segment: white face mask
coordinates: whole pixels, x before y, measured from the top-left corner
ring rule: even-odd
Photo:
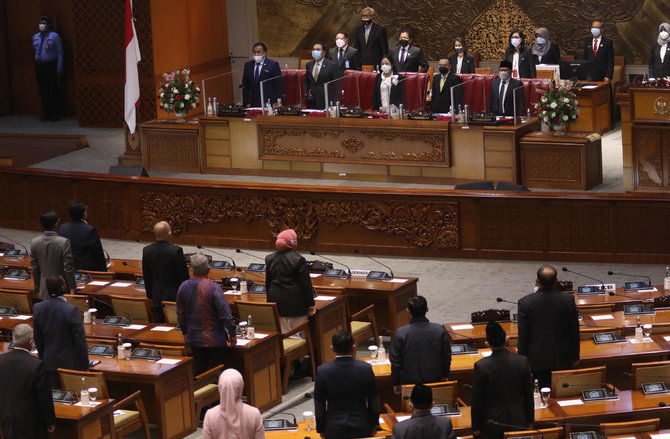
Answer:
[[[46,31],[47,27],[47,25],[45,24],[39,24],[39,28],[40,32],[42,32]]]
[[[261,63],[263,60],[264,56],[260,55],[254,55],[253,58],[256,63]]]
[[[659,38],[662,40],[667,40],[670,35],[667,31],[663,31],[659,33]]]
[[[343,48],[345,45],[345,41],[342,39],[337,39],[336,42],[336,46],[339,48]]]
[[[391,71],[392,70],[392,66],[388,64],[384,64],[380,66],[383,73],[387,73]]]
[[[511,40],[511,44],[516,47],[520,46],[521,43],[521,39],[519,38],[512,38]]]
[[[504,81],[508,80],[510,77],[510,72],[506,71],[500,71],[499,74],[500,78]]]
[[[591,32],[594,37],[598,37],[600,34],[602,29],[594,27],[591,30]]]

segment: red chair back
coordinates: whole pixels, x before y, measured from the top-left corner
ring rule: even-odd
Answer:
[[[403,72],[402,74],[405,78],[404,82],[405,100],[405,111],[412,111],[418,109],[423,109],[425,106],[425,99],[429,82],[429,78],[427,73],[411,72]]]
[[[287,69],[282,71],[284,78],[285,96],[284,105],[289,106],[296,105],[300,105],[304,107],[304,102],[303,95],[305,71],[304,69]]]

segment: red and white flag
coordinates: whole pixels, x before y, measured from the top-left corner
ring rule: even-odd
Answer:
[[[138,70],[137,65],[141,58],[137,36],[133,20],[132,4],[132,0],[126,0],[125,19],[125,86],[124,95],[125,99],[124,106],[124,118],[129,128],[130,133],[134,133],[136,129],[136,106],[139,105],[140,91]]]

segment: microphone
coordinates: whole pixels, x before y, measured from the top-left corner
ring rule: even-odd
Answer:
[[[561,268],[563,272],[569,272],[589,279],[594,280],[600,283],[601,285],[600,284],[601,291],[605,291],[605,287],[603,281],[587,275],[570,270],[566,267],[565,266]]]
[[[541,430],[530,428],[527,426],[521,426],[510,424],[503,423],[496,421],[492,419],[487,419],[486,424],[492,427],[496,427],[500,428],[509,429],[516,431],[526,431],[532,433],[537,433],[544,439],[544,434]]]
[[[512,304],[517,305],[517,302],[510,301],[502,298],[501,297],[497,297],[496,300],[498,303],[505,302],[503,303],[508,303]]]
[[[197,248],[202,250],[206,250],[228,259],[233,262],[232,263],[232,268],[230,269],[234,269],[237,267],[235,262],[233,258],[210,248],[205,248],[205,247],[201,245],[197,245]],[[223,269],[227,269],[227,267],[220,267]]]
[[[616,389],[612,384],[604,382],[598,383],[571,383],[565,382],[561,384],[563,388],[573,387],[590,386],[596,386],[605,387],[606,391],[610,392],[612,394],[616,395]]]
[[[382,272],[371,271],[368,276],[369,278],[371,274],[375,273],[379,276],[379,273],[382,273],[383,275],[379,277],[373,276],[373,278],[378,279],[383,279],[385,280],[394,278],[394,275],[392,269],[388,266],[384,264],[372,257],[364,253],[363,253],[357,249],[354,249],[354,253],[361,255],[370,259],[378,264],[383,266],[389,270],[390,272],[390,278],[387,273],[383,272]]]
[[[140,271],[140,272],[144,272],[143,271],[142,267],[139,267],[135,265],[131,264],[126,261],[122,261],[122,265],[130,267]]]
[[[109,262],[111,258],[110,257],[109,253],[103,248],[104,249],[102,249],[105,256],[106,263],[107,262]]]
[[[137,238],[136,237],[135,241],[146,246],[152,244],[141,240]]]
[[[657,378],[666,379],[670,378],[670,376],[666,375],[665,376],[661,375],[640,375],[624,371],[621,375],[625,377],[635,377],[637,376],[651,378]]]
[[[241,253],[263,261],[264,263],[265,261],[265,259],[263,258],[252,254],[244,251],[238,248],[234,251],[239,254]]]
[[[608,292],[609,296],[618,296],[633,299],[637,301],[643,302],[650,301],[652,304],[654,300],[653,298],[643,298],[622,294],[620,294],[613,291]]]
[[[22,258],[30,254],[28,250],[23,244],[8,237],[6,235],[0,234],[0,237],[6,239],[12,243],[17,245],[21,247],[25,252],[25,254],[11,255],[9,256],[17,256]]]
[[[448,329],[446,329],[446,323],[444,326],[446,331],[451,334],[461,337],[466,338],[464,339],[474,340],[475,338],[468,336],[464,334],[459,333]]]
[[[614,272],[610,270],[606,273],[609,275],[617,275],[629,277],[635,277],[639,278],[640,277],[645,278],[649,281],[648,282],[647,286],[650,287],[652,286],[652,282],[650,277],[649,276],[641,275],[635,275],[622,273]]]
[[[103,301],[99,299],[95,296],[90,294],[89,298],[98,303],[103,304],[109,307],[114,311],[119,311],[124,314],[128,318],[129,324],[132,324],[132,316],[128,311],[118,307],[113,306],[109,303]]]
[[[349,267],[345,264],[337,261],[316,253],[317,252],[311,251],[310,253],[311,255],[320,257],[329,261],[343,266],[347,268],[347,274],[346,278],[350,278],[351,276],[351,271]]]

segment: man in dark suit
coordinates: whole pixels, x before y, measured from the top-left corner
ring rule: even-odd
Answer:
[[[84,371],[88,370],[88,348],[85,333],[79,311],[75,306],[66,302],[62,296],[67,293],[67,287],[62,277],[50,276],[47,280],[47,288],[50,296],[45,300],[35,304],[33,314],[34,338],[40,358],[44,361],[50,384],[53,389],[59,389],[60,385],[57,370],[59,368]]]
[[[396,395],[401,393],[401,384],[412,384],[438,382],[448,378],[450,372],[451,358],[451,340],[443,325],[430,322],[425,316],[428,310],[426,299],[422,296],[416,296],[409,299],[407,307],[411,317],[410,323],[398,329],[393,339],[390,352],[391,378]]]
[[[356,348],[351,334],[345,331],[339,331],[332,336],[332,348],[336,355],[335,361],[321,365],[317,369],[314,391],[314,398],[316,425],[317,432],[325,439],[332,439],[355,438],[373,436],[377,427],[380,410],[376,381],[372,368],[369,364],[354,359]]]
[[[446,58],[439,59],[439,73],[434,75],[431,97],[431,111],[434,113],[447,113],[451,111],[451,88],[461,83],[461,79],[453,72],[451,62]],[[463,103],[463,92],[462,87],[458,87],[455,91],[454,101],[454,108]]]
[[[573,296],[555,289],[557,274],[555,268],[546,265],[539,268],[537,275],[538,291],[524,297],[518,301],[518,353],[527,357],[535,379],[539,380],[540,387],[549,387],[551,382],[551,371],[556,370],[563,370],[575,367],[579,359],[580,351],[580,342],[578,313]]]
[[[142,267],[147,297],[152,300],[152,309],[155,322],[164,323],[164,318],[162,301],[175,301],[179,286],[185,281],[189,279],[189,274],[182,248],[171,243],[172,232],[168,222],[162,221],[153,226],[156,242],[143,248]]]
[[[5,439],[46,439],[49,432],[53,432],[55,428],[55,415],[51,392],[47,378],[46,370],[42,361],[30,354],[33,342],[33,332],[31,326],[22,323],[16,326],[13,331],[12,337],[15,347],[11,352],[0,355],[0,413],[0,435]]]
[[[593,21],[591,30],[592,36],[584,40],[584,60],[592,61],[591,72],[591,78],[588,80],[609,82],[612,79],[614,67],[614,58],[613,41],[602,36],[602,23],[598,21]]]
[[[267,58],[267,48],[264,43],[260,42],[253,45],[253,59],[245,63],[242,81],[243,93],[243,105],[246,107],[262,107],[269,99],[273,105],[279,98],[283,98],[285,92],[281,69],[278,62],[271,59]],[[263,96],[264,102],[261,101],[261,82],[263,82]],[[277,78],[270,81],[265,81],[271,78]]]
[[[343,72],[346,70],[360,70],[360,66],[358,60],[358,50],[349,45],[349,38],[347,32],[339,31],[336,35],[336,47],[331,48],[328,52],[328,58],[332,61],[336,62],[340,71]]]
[[[517,102],[516,104],[517,116],[521,115],[526,113],[525,94],[522,81],[511,77],[512,63],[505,60],[500,62],[499,73],[499,77],[492,81],[491,86],[489,100],[489,112],[502,116],[514,116],[514,96],[516,96]]]
[[[341,77],[341,72],[335,62],[326,58],[326,50],[325,45],[321,42],[315,42],[312,47],[312,52],[313,60],[307,63],[304,85],[304,95],[307,103],[307,107],[311,109],[325,109],[328,104],[325,97],[324,84]],[[331,96],[330,100],[333,100]]]
[[[393,59],[393,63],[396,67],[398,72],[428,72],[429,65],[420,47],[412,45],[412,40],[410,30],[402,30],[399,36],[399,45],[393,49],[391,55]]]
[[[529,364],[526,357],[512,353],[506,348],[507,337],[503,328],[497,322],[488,322],[486,329],[486,340],[492,351],[490,356],[479,360],[475,363],[472,392],[473,396],[471,414],[472,431],[481,438],[503,438],[503,432],[511,429],[507,428],[498,428],[494,425],[489,425],[489,420],[505,424],[528,428],[534,421],[533,380]]]
[[[437,439],[452,439],[456,438],[450,418],[440,416],[436,416],[431,413],[431,409],[434,405],[432,389],[424,384],[416,384],[413,389],[410,398],[413,413],[411,418],[398,423],[393,426],[392,439],[422,439],[426,438]]]
[[[107,271],[106,261],[101,242],[96,228],[86,222],[88,210],[87,206],[81,201],[73,201],[69,207],[69,213],[72,221],[62,224],[59,230],[59,235],[70,240],[74,261],[75,269],[80,270],[103,271]]]
[[[361,13],[363,22],[355,31],[356,44],[355,45],[359,52],[359,59],[362,66],[368,65],[375,66],[380,66],[381,58],[388,54],[388,39],[386,30],[384,27],[373,22],[375,12],[373,8],[369,7],[365,7]]]

